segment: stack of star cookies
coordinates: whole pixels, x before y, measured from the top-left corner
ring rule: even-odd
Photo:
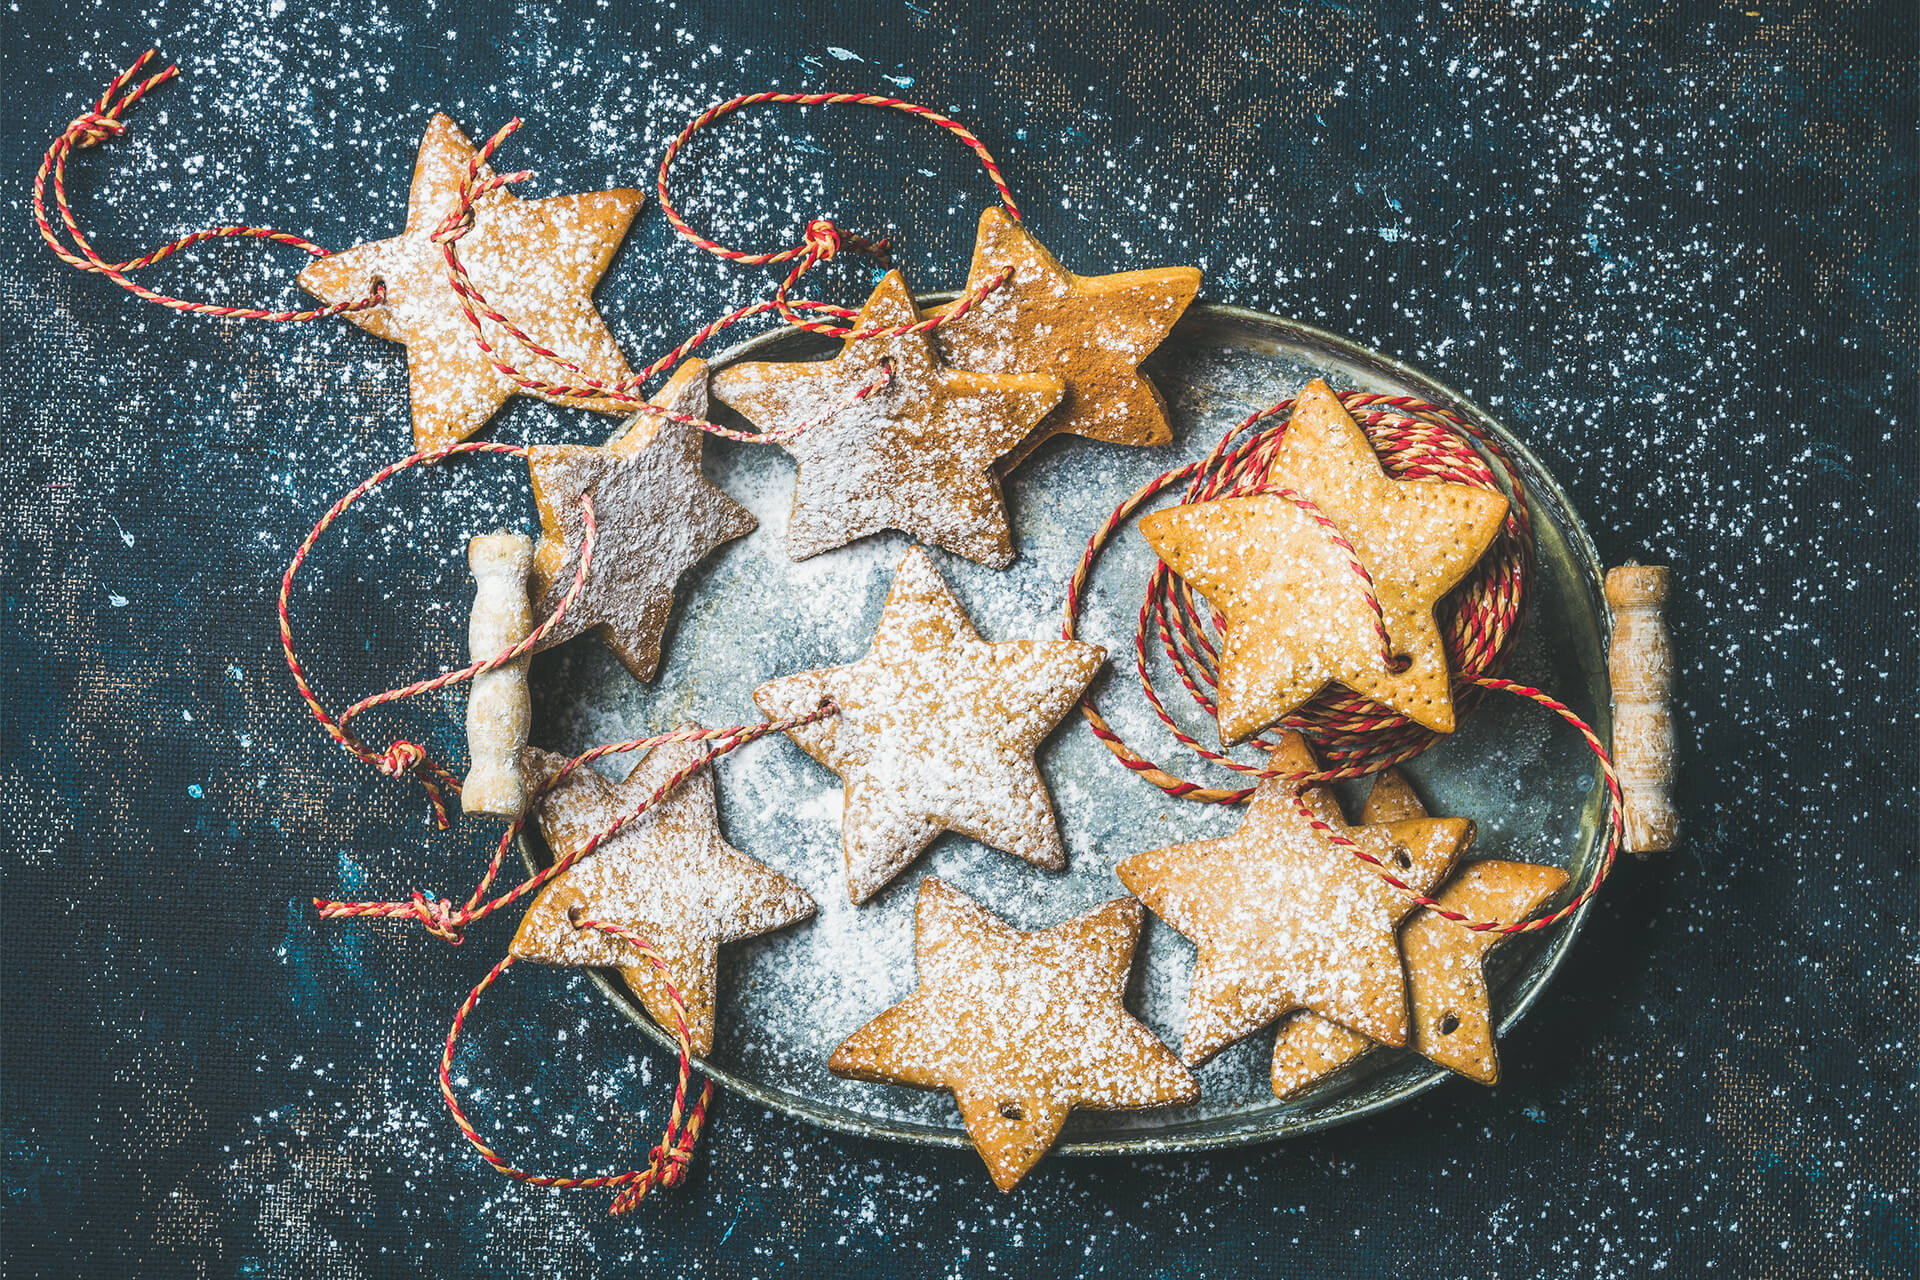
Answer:
[[[1153,912],[1197,945],[1181,1056],[1195,1066],[1263,1027],[1279,1024],[1272,1067],[1275,1093],[1296,1098],[1376,1045],[1408,1047],[1470,1078],[1493,1084],[1498,1075],[1483,961],[1504,933],[1473,930],[1441,913],[1449,911],[1470,921],[1521,921],[1567,883],[1559,868],[1490,860],[1455,866],[1475,835],[1470,820],[1430,817],[1400,773],[1391,769],[1377,777],[1358,826],[1347,825],[1329,788],[1312,786],[1300,793],[1286,777],[1267,779],[1255,790],[1242,828],[1227,837],[1151,850],[1120,862],[1117,875]],[[1302,738],[1289,732],[1274,753],[1272,769],[1298,777],[1318,769]],[[1364,850],[1408,887],[1400,890],[1327,835],[1329,831]],[[1412,895],[1433,896],[1439,908],[1417,908]]]
[[[1565,871],[1499,860],[1455,866],[1474,836],[1470,821],[1431,818],[1397,770],[1378,774],[1359,826],[1347,826],[1330,789],[1301,784],[1318,775],[1318,764],[1298,732],[1281,735],[1240,830],[1229,837],[1146,852],[1119,863],[1121,881],[1198,948],[1182,1052],[1191,1065],[1268,1025],[1278,1024],[1273,1071],[1275,1093],[1295,1098],[1375,1045],[1405,1046],[1489,1084],[1498,1076],[1482,961],[1506,934],[1465,924],[1524,919],[1566,884]],[[1217,718],[1222,745],[1243,742],[1289,716],[1335,683],[1440,734],[1455,728],[1452,681],[1435,609],[1483,557],[1507,517],[1507,500],[1492,490],[1433,478],[1391,478],[1361,428],[1325,382],[1314,379],[1299,395],[1257,493],[1180,505],[1142,518],[1140,530],[1166,565],[1207,598],[1220,618]],[[1416,909],[1415,898],[1433,897],[1438,907]],[[1376,858],[1372,866],[1344,844]]]

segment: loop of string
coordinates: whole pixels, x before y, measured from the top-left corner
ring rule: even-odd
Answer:
[[[1620,793],[1610,757],[1590,727],[1567,707],[1540,691],[1499,677],[1518,629],[1532,562],[1531,518],[1517,469],[1502,448],[1452,412],[1416,399],[1347,392],[1340,399],[1363,428],[1387,472],[1397,478],[1439,479],[1500,492],[1509,499],[1508,517],[1474,571],[1442,604],[1439,621],[1459,718],[1469,714],[1488,690],[1511,692],[1550,710],[1578,731],[1598,759],[1609,796],[1607,840],[1592,877],[1571,900],[1548,915],[1522,922],[1470,921],[1412,890],[1375,857],[1318,819],[1306,805],[1305,791],[1314,785],[1366,776],[1416,757],[1446,737],[1356,694],[1331,687],[1278,724],[1312,741],[1324,766],[1310,775],[1238,760],[1197,740],[1174,719],[1157,691],[1150,666],[1151,634],[1187,693],[1208,718],[1215,718],[1222,614],[1208,606],[1163,562],[1156,561],[1135,626],[1135,676],[1155,716],[1178,742],[1210,762],[1256,779],[1283,778],[1292,784],[1295,804],[1321,834],[1371,865],[1395,890],[1475,931],[1530,932],[1563,920],[1590,900],[1612,868],[1622,830]],[[1271,482],[1271,468],[1294,405],[1290,399],[1251,414],[1226,433],[1207,457],[1151,479],[1118,505],[1093,535],[1069,582],[1062,635],[1074,639],[1089,579],[1104,546],[1153,498],[1180,485],[1184,504],[1267,494],[1286,500],[1311,519],[1343,555],[1366,603],[1386,663],[1398,670],[1405,660],[1393,652],[1374,581],[1352,545],[1318,507],[1302,494]],[[1091,731],[1123,765],[1172,797],[1222,805],[1246,801],[1255,788],[1213,788],[1168,772],[1127,743],[1087,696],[1080,708]],[[1277,744],[1263,735],[1250,744],[1270,753]]]
[[[558,400],[601,400],[643,412],[669,414],[643,398],[641,387],[734,324],[772,311],[793,327],[853,341],[924,333],[958,319],[1011,276],[1011,267],[994,274],[943,312],[911,324],[855,331],[856,309],[790,296],[804,273],[848,249],[888,262],[888,241],[844,232],[828,217],[810,220],[800,244],[772,254],[748,254],[728,249],[694,232],[673,206],[664,182],[673,160],[698,129],[745,106],[768,102],[820,105],[851,104],[886,107],[927,119],[958,137],[975,152],[1012,217],[1020,216],[996,162],[980,140],[957,121],[923,106],[879,95],[761,93],[744,95],[709,108],[687,126],[662,156],[659,178],[660,204],[676,231],[718,256],[745,264],[795,263],[772,297],[738,308],[716,319],[637,372],[609,381],[591,377],[578,361],[544,344],[488,303],[461,260],[457,244],[474,229],[477,204],[488,195],[532,176],[529,170],[481,176],[478,170],[522,123],[517,117],[492,135],[471,160],[456,203],[428,238],[443,251],[448,287],[456,296],[472,337],[492,367],[523,390]],[[367,296],[318,308],[278,311],[188,300],[156,292],[132,280],[127,273],[157,263],[190,246],[214,239],[247,238],[289,245],[320,258],[331,252],[294,234],[265,227],[233,224],[194,232],[138,257],[116,262],[101,257],[81,229],[66,193],[65,170],[70,154],[126,133],[121,116],[149,91],[179,74],[177,66],[137,79],[154,54],[150,49],[114,79],[92,109],[79,115],[49,145],[35,179],[33,204],[41,237],[61,260],[80,270],[103,275],[144,300],[176,310],[219,317],[280,322],[302,322],[380,307],[388,301],[384,282],[376,282]],[[675,420],[739,442],[785,443],[817,421],[768,432],[739,432],[691,415],[670,413]],[[570,382],[535,376],[520,368],[490,337],[484,323],[494,324],[524,352],[559,367]],[[890,371],[852,394],[855,402],[890,385]],[[45,195],[48,183],[70,246],[48,216]],[[825,315],[846,323],[809,319],[809,313]]]
[[[845,93],[797,93],[764,91],[740,95],[709,107],[690,121],[669,144],[661,160],[656,183],[658,203],[674,230],[704,251],[727,260],[748,265],[772,265],[818,253],[821,238],[831,241],[825,256],[831,257],[843,234],[827,219],[813,219],[801,244],[774,252],[752,253],[731,249],[698,233],[680,214],[667,190],[667,175],[675,159],[699,130],[744,108],[765,103],[789,104],[806,106],[851,104],[896,110],[924,119],[951,133],[975,153],[1008,213],[1017,223],[1022,215],[995,159],[981,141],[962,124],[927,107],[887,96]],[[848,236],[849,244],[884,260],[887,239],[872,241]]]
[[[320,258],[331,252],[297,235],[271,228],[239,224],[214,227],[192,232],[142,255],[117,262],[105,259],[84,234],[72,209],[66,188],[66,165],[72,153],[124,135],[127,128],[121,117],[148,92],[179,74],[175,64],[139,80],[139,73],[156,55],[149,49],[115,77],[92,109],[75,118],[47,147],[34,179],[32,200],[36,225],[43,240],[58,258],[80,271],[102,275],[141,299],[180,312],[282,323],[296,323],[373,308],[385,302],[385,286],[377,285],[367,296],[319,308],[275,311],[187,300],[153,291],[132,280],[127,273],[153,265],[196,244],[219,239],[254,239],[291,246]],[[47,213],[46,190],[51,179],[55,206],[70,245],[53,225]]]
[[[691,1044],[683,997],[671,981],[666,962],[648,940],[620,925],[572,914],[568,921],[579,930],[593,929],[626,942],[660,975],[673,1013],[678,1055],[677,1078],[671,1107],[659,1142],[650,1150],[646,1167],[618,1173],[589,1176],[544,1175],[524,1171],[502,1158],[480,1134],[468,1118],[455,1093],[451,1073],[456,1044],[467,1020],[488,988],[515,963],[514,955],[504,956],[473,989],[456,1012],[446,1038],[438,1072],[439,1087],[445,1104],[463,1135],[493,1170],[513,1180],[559,1189],[619,1188],[608,1212],[616,1217],[634,1209],[654,1187],[673,1187],[684,1181],[712,1100],[712,1081],[702,1079],[700,1091],[689,1106],[688,1100],[692,1079]]]
[[[857,330],[850,325],[808,319],[805,313],[823,313],[851,323],[858,311],[826,302],[792,298],[792,291],[807,272],[848,248],[887,263],[887,239],[872,240],[841,231],[829,218],[811,219],[799,246],[773,254],[745,254],[722,247],[693,231],[672,206],[664,178],[678,150],[699,126],[752,101],[842,101],[894,106],[931,117],[962,134],[979,153],[997,187],[1004,191],[998,168],[976,137],[952,120],[911,104],[863,95],[747,95],[702,114],[674,140],[662,162],[659,187],[661,208],[675,228],[695,243],[731,261],[752,264],[794,263],[770,298],[745,305],[714,320],[642,369],[611,381],[591,376],[580,362],[544,344],[490,304],[465,267],[457,245],[474,227],[476,204],[489,193],[530,176],[528,171],[482,177],[479,170],[524,122],[516,116],[489,137],[470,160],[455,204],[430,237],[442,250],[448,287],[456,295],[471,336],[493,369],[527,392],[561,400],[603,400],[642,412],[665,413],[642,398],[641,387],[735,323],[772,311],[793,327],[851,342],[922,334],[959,319],[1011,277],[1012,268],[1004,268],[966,292],[948,309],[913,323]],[[568,382],[533,375],[510,358],[486,332],[490,322],[524,352],[559,367]],[[777,443],[793,438],[804,426],[766,433],[738,433],[694,417],[678,419],[738,441]],[[883,380],[862,388],[852,396],[856,401],[886,385]]]
[[[462,907],[416,892],[404,902],[345,902],[315,899],[314,904],[322,918],[413,918],[430,934],[460,946],[465,926],[523,898],[577,865],[714,759],[760,737],[809,724],[839,712],[837,705],[825,700],[815,711],[798,717],[722,729],[682,729],[658,736],[598,746],[567,761],[536,788],[524,813],[504,830],[486,871]],[[458,1036],[482,994],[516,961],[510,952],[485,975],[456,1012],[446,1040],[439,1071],[441,1094],[458,1128],[491,1167],[504,1176],[531,1184],[562,1189],[621,1188],[608,1211],[617,1217],[633,1209],[654,1187],[672,1187],[684,1180],[710,1105],[713,1085],[706,1080],[689,1111],[687,1101],[691,1075],[691,1050],[684,1000],[662,958],[647,939],[619,924],[586,918],[575,908],[567,918],[578,929],[592,928],[627,942],[656,970],[671,1004],[678,1055],[678,1073],[672,1106],[660,1142],[651,1149],[646,1167],[615,1174],[581,1177],[531,1174],[502,1159],[476,1131],[452,1090],[451,1065]],[[542,799],[575,771],[608,754],[651,749],[675,741],[713,741],[715,745],[667,778],[633,809],[620,815],[578,847],[499,896],[483,901],[530,814],[536,811]]]
[[[522,640],[489,657],[447,672],[358,700],[335,719],[321,703],[294,648],[289,605],[294,579],[320,538],[351,505],[399,473],[419,465],[436,463],[456,454],[479,453],[526,457],[526,448],[502,443],[469,441],[418,452],[385,467],[342,496],[319,519],[297,549],[282,577],[277,602],[278,626],[283,655],[302,700],[324,730],[342,748],[388,777],[413,776],[427,791],[439,829],[450,826],[446,792],[460,793],[460,781],[416,742],[400,739],[377,751],[348,728],[349,722],[369,709],[460,683],[532,652],[561,621],[584,587],[597,544],[597,526],[591,494],[582,494],[581,503],[584,526],[580,562],[568,591],[551,615]]]

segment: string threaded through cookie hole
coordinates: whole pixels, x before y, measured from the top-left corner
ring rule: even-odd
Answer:
[[[1338,397],[1363,430],[1386,472],[1395,479],[1440,479],[1498,492],[1508,499],[1508,513],[1493,543],[1464,581],[1445,597],[1436,615],[1451,677],[1457,721],[1469,716],[1486,692],[1480,681],[1499,676],[1517,635],[1533,566],[1531,517],[1517,469],[1502,447],[1450,411],[1412,397],[1345,392]],[[1373,579],[1348,542],[1308,498],[1273,484],[1270,471],[1296,402],[1290,398],[1252,414],[1227,432],[1205,459],[1157,476],[1120,503],[1096,532],[1071,579],[1063,635],[1073,637],[1088,577],[1105,544],[1151,499],[1179,485],[1183,504],[1270,493],[1293,502],[1326,529],[1329,539],[1344,551],[1367,597],[1388,665],[1399,657],[1387,636]],[[1294,775],[1232,758],[1187,733],[1167,710],[1154,683],[1149,660],[1153,636],[1187,693],[1210,719],[1217,717],[1218,654],[1225,619],[1162,561],[1151,575],[1134,634],[1136,677],[1157,717],[1182,744],[1213,763],[1256,778]],[[1421,754],[1446,737],[1353,692],[1331,685],[1275,727],[1300,732],[1315,748],[1323,769],[1305,780],[1318,782],[1367,776]],[[1165,771],[1132,748],[1103,718],[1089,697],[1081,704],[1091,729],[1121,763],[1175,798],[1237,804],[1252,790],[1206,787]],[[1250,743],[1269,752],[1277,745],[1270,736],[1256,736]]]

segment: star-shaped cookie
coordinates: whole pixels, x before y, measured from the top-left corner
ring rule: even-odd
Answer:
[[[415,446],[422,451],[461,441],[481,428],[519,387],[483,354],[446,278],[445,256],[430,237],[454,206],[475,148],[447,116],[435,114],[418,151],[404,232],[395,237],[358,246],[317,260],[299,274],[300,284],[328,305],[365,296],[378,280],[386,285],[386,303],[344,317],[370,332],[407,346]],[[625,189],[521,201],[503,186],[475,202],[473,230],[458,243],[461,260],[490,305],[537,341],[580,364],[588,375],[606,384],[626,375],[629,368],[590,297],[644,200],[642,192]],[[525,375],[578,386],[578,376],[526,351],[496,323],[482,319],[490,343]],[[561,400],[552,401],[623,415],[631,408],[603,398]]]
[[[862,1080],[952,1091],[970,1137],[999,1189],[1010,1190],[1050,1148],[1072,1110],[1140,1108],[1195,1101],[1199,1086],[1173,1053],[1123,1006],[1123,995],[1142,922],[1140,903],[1118,898],[1063,924],[1031,932],[1018,931],[936,877],[923,879],[916,909],[915,947],[918,984],[910,996],[861,1028],[838,1047],[828,1063],[833,1073]]]
[[[595,508],[597,535],[595,556],[579,595],[542,646],[550,647],[589,630],[596,630],[636,679],[647,681],[656,672],[676,584],[680,576],[721,544],[753,531],[757,522],[747,510],[705,479],[700,466],[704,434],[698,428],[644,412],[617,438],[605,446],[535,445],[528,450],[528,464],[543,531],[534,558],[534,607],[541,620],[552,614],[574,584],[584,532],[580,495],[590,492]],[[706,364],[696,359],[682,364],[650,403],[704,419],[708,410]]]
[[[1294,783],[1278,777],[1259,784],[1241,830],[1222,838],[1168,847],[1129,857],[1116,868],[1120,878],[1153,912],[1198,945],[1181,1054],[1192,1065],[1295,1009],[1308,1009],[1384,1044],[1405,1044],[1408,1020],[1405,982],[1395,930],[1413,905],[1366,864],[1313,829],[1292,798]],[[1310,788],[1306,800],[1320,820],[1383,860],[1399,878],[1423,893],[1443,879],[1474,829],[1466,819],[1412,819],[1382,826],[1348,828],[1329,789]],[[1273,768],[1304,774],[1317,767],[1298,734],[1286,734],[1273,755]]]
[[[1412,1017],[1409,1047],[1441,1065],[1487,1085],[1496,1083],[1500,1074],[1484,965],[1487,954],[1510,935],[1494,931],[1474,931],[1425,907],[1412,913],[1400,931]],[[1484,860],[1462,865],[1434,897],[1444,908],[1476,920],[1521,921],[1567,884],[1568,874],[1559,868],[1508,861]],[[1283,1099],[1297,1097],[1373,1048],[1373,1041],[1313,1014],[1300,1012],[1281,1021],[1271,1067],[1274,1092]],[[1395,769],[1379,774],[1361,819],[1366,825],[1425,818],[1425,808]]]
[[[1043,738],[1072,707],[1105,658],[1101,647],[1076,641],[984,642],[924,551],[914,547],[900,564],[868,654],[855,664],[779,678],[755,690],[754,701],[770,720],[807,713],[831,698],[841,713],[789,731],[789,736],[811,756],[841,776],[845,785],[843,840],[850,900],[861,904],[906,868],[941,831],[953,830],[1050,871],[1063,868],[1066,857],[1046,787],[1032,756]]]
[[[1217,724],[1223,745],[1245,740],[1302,706],[1330,682],[1337,682],[1409,715],[1419,704],[1418,689],[1402,688],[1384,653],[1378,628],[1350,558],[1304,510],[1278,495],[1259,494],[1183,505],[1151,513],[1139,520],[1140,531],[1163,561],[1210,601],[1224,619],[1217,673]]]
[[[1314,378],[1297,398],[1290,422],[1272,455],[1269,483],[1297,491],[1320,508],[1350,542],[1373,578],[1393,653],[1407,664],[1391,678],[1395,701],[1385,703],[1436,732],[1451,732],[1454,726],[1451,679],[1435,613],[1439,601],[1469,573],[1497,536],[1509,506],[1499,492],[1439,479],[1391,478],[1359,425],[1324,381]]]
[[[1202,273],[1194,267],[1161,268],[1082,278],[1063,267],[1037,239],[998,205],[981,214],[967,288],[974,291],[1007,266],[1014,274],[958,319],[934,331],[941,355],[953,366],[993,373],[1048,372],[1063,377],[1068,391],[1058,408],[1001,468],[1009,469],[1047,438],[1068,432],[1119,445],[1160,445],[1172,440],[1163,397],[1139,371],[1139,364],[1158,347],[1198,292]]]
[[[711,1051],[715,1029],[719,946],[781,928],[813,915],[814,902],[802,888],[726,843],[719,832],[712,772],[703,768],[538,893],[511,943],[511,955],[552,965],[616,967],[655,1021],[672,1031],[675,1017],[661,974],[625,940],[573,924],[574,915],[622,925],[652,942],[685,1004],[692,1051],[701,1057]],[[543,799],[537,815],[541,835],[556,858],[566,856],[646,799],[660,784],[701,756],[698,743],[676,742],[654,747],[619,784],[588,768],[577,769]],[[529,748],[524,757],[528,775],[545,780],[558,770],[565,758]]]
[[[832,360],[740,364],[714,374],[713,393],[763,431],[815,424],[782,446],[800,463],[788,535],[789,556],[798,561],[885,529],[895,529],[992,568],[1005,568],[1015,556],[995,460],[1017,444],[1060,401],[1066,388],[1060,378],[1039,373],[999,374],[960,371],[943,365],[929,336],[921,334],[853,340]],[[858,332],[918,323],[922,316],[898,271],[887,273],[854,323]],[[883,377],[883,365],[892,371],[889,384],[856,403],[851,396]]]

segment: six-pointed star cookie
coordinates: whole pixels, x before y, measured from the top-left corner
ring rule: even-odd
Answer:
[[[923,550],[914,547],[899,566],[869,653],[853,665],[785,676],[755,690],[754,701],[770,720],[806,713],[831,698],[841,713],[789,731],[793,741],[844,780],[843,842],[850,900],[863,903],[898,874],[943,830],[953,830],[1051,871],[1065,867],[1065,854],[1048,793],[1032,755],[1037,746],[1077,699],[1106,656],[1100,647],[1075,641],[984,642]]]
[[[448,117],[436,113],[420,146],[403,234],[318,259],[298,277],[305,290],[329,304],[365,296],[379,280],[387,287],[384,305],[345,314],[352,323],[407,347],[415,445],[422,450],[457,442],[478,431],[519,387],[483,354],[447,280],[444,255],[430,237],[453,207],[475,149]],[[645,196],[627,189],[523,201],[502,187],[475,202],[473,230],[459,242],[459,253],[473,282],[494,308],[539,342],[577,362],[593,378],[606,384],[628,373],[625,361],[590,298]],[[525,374],[552,382],[577,384],[578,378],[551,361],[529,354],[496,323],[482,319],[489,341]],[[631,407],[598,397],[553,401],[620,415]]]
[[[642,413],[622,435],[605,446],[535,445],[527,453],[533,492],[543,527],[534,562],[534,599],[538,617],[549,617],[574,584],[584,532],[580,495],[590,493],[596,510],[597,550],[580,594],[542,645],[546,648],[589,630],[597,630],[631,673],[644,682],[656,672],[676,584],[682,574],[720,545],[754,530],[754,516],[703,477],[701,466],[703,431],[662,416]],[[708,412],[707,369],[703,360],[684,363],[650,403],[703,419]]]
[[[1497,1083],[1499,1068],[1484,964],[1487,953],[1510,935],[1495,931],[1474,931],[1425,907],[1411,914],[1400,933],[1413,1019],[1409,1047],[1441,1065],[1485,1084]],[[1444,908],[1477,920],[1522,921],[1568,882],[1567,872],[1555,867],[1485,859],[1462,866],[1434,897]],[[1272,1065],[1273,1089],[1282,1098],[1295,1098],[1374,1047],[1372,1040],[1304,1011],[1283,1020],[1278,1031]],[[1426,810],[1396,769],[1379,774],[1362,816],[1363,824],[1379,824],[1426,817]]]
[[[1296,491],[1319,507],[1350,542],[1373,579],[1393,653],[1406,664],[1380,692],[1359,689],[1437,732],[1451,732],[1454,726],[1450,673],[1434,611],[1439,601],[1471,571],[1497,535],[1509,509],[1506,499],[1497,492],[1447,480],[1389,478],[1365,433],[1322,379],[1313,379],[1298,397],[1289,423],[1274,452],[1267,482]]]
[[[790,925],[813,914],[814,900],[799,886],[726,843],[719,832],[711,770],[702,769],[537,894],[509,948],[515,957],[559,965],[616,967],[655,1021],[672,1031],[674,1013],[661,973],[624,939],[574,925],[575,915],[621,925],[649,940],[666,964],[668,975],[684,1001],[693,1053],[705,1056],[713,1044],[719,946]],[[698,743],[676,742],[654,747],[618,785],[589,768],[578,769],[543,799],[538,814],[539,830],[556,858],[566,856],[644,801],[658,786],[701,755]],[[549,779],[564,758],[530,748],[525,757],[528,775]]]
[[[926,333],[850,341],[832,360],[741,364],[714,374],[713,392],[764,431],[814,424],[782,446],[800,463],[788,535],[789,555],[801,560],[885,529],[896,529],[992,568],[1005,568],[1015,556],[995,461],[1020,441],[1065,394],[1061,379],[1045,374],[1000,375],[951,369],[941,363]],[[887,274],[854,323],[858,332],[918,323],[922,316],[898,271]],[[891,369],[889,384],[856,402],[854,394],[885,376],[883,366]]]
[[[974,290],[1004,268],[1013,267],[1013,275],[958,319],[934,331],[940,354],[956,367],[998,373],[1035,371],[1059,374],[1067,385],[1065,400],[1001,467],[1008,470],[1047,438],[1066,432],[1123,445],[1159,445],[1172,440],[1164,399],[1137,367],[1162,341],[1198,292],[1202,273],[1192,266],[1152,269],[1086,278],[1066,270],[1042,244],[1004,209],[994,205],[981,215],[967,289]]]
[[[1016,930],[937,877],[926,878],[917,901],[915,938],[918,985],[910,996],[855,1032],[831,1055],[830,1070],[845,1077],[953,1092],[971,1139],[1000,1190],[1010,1190],[1051,1146],[1072,1109],[1135,1108],[1192,1102],[1199,1086],[1171,1051],[1125,1009],[1122,998],[1142,922],[1140,903],[1118,898],[1061,925],[1029,933]]]
[[[1140,531],[1166,565],[1206,597],[1224,618],[1217,682],[1217,723],[1222,744],[1240,743],[1295,710],[1333,681],[1410,715],[1419,702],[1397,684],[1351,558],[1305,510],[1277,494],[1260,494],[1178,506],[1149,514],[1139,522]]]
[[[1199,947],[1181,1053],[1195,1065],[1225,1046],[1297,1009],[1309,1009],[1384,1044],[1406,1043],[1408,1002],[1395,928],[1413,908],[1410,899],[1381,880],[1376,870],[1318,832],[1294,804],[1292,781],[1275,777],[1258,785],[1241,830],[1223,838],[1167,847],[1133,856],[1117,866],[1119,878],[1159,916]],[[1385,862],[1400,879],[1424,894],[1443,878],[1472,836],[1473,824],[1465,819],[1412,819],[1383,826],[1348,828],[1329,789],[1314,786],[1305,798],[1318,818]],[[1273,754],[1271,767],[1297,775],[1315,771],[1315,763],[1298,735],[1286,734]]]

